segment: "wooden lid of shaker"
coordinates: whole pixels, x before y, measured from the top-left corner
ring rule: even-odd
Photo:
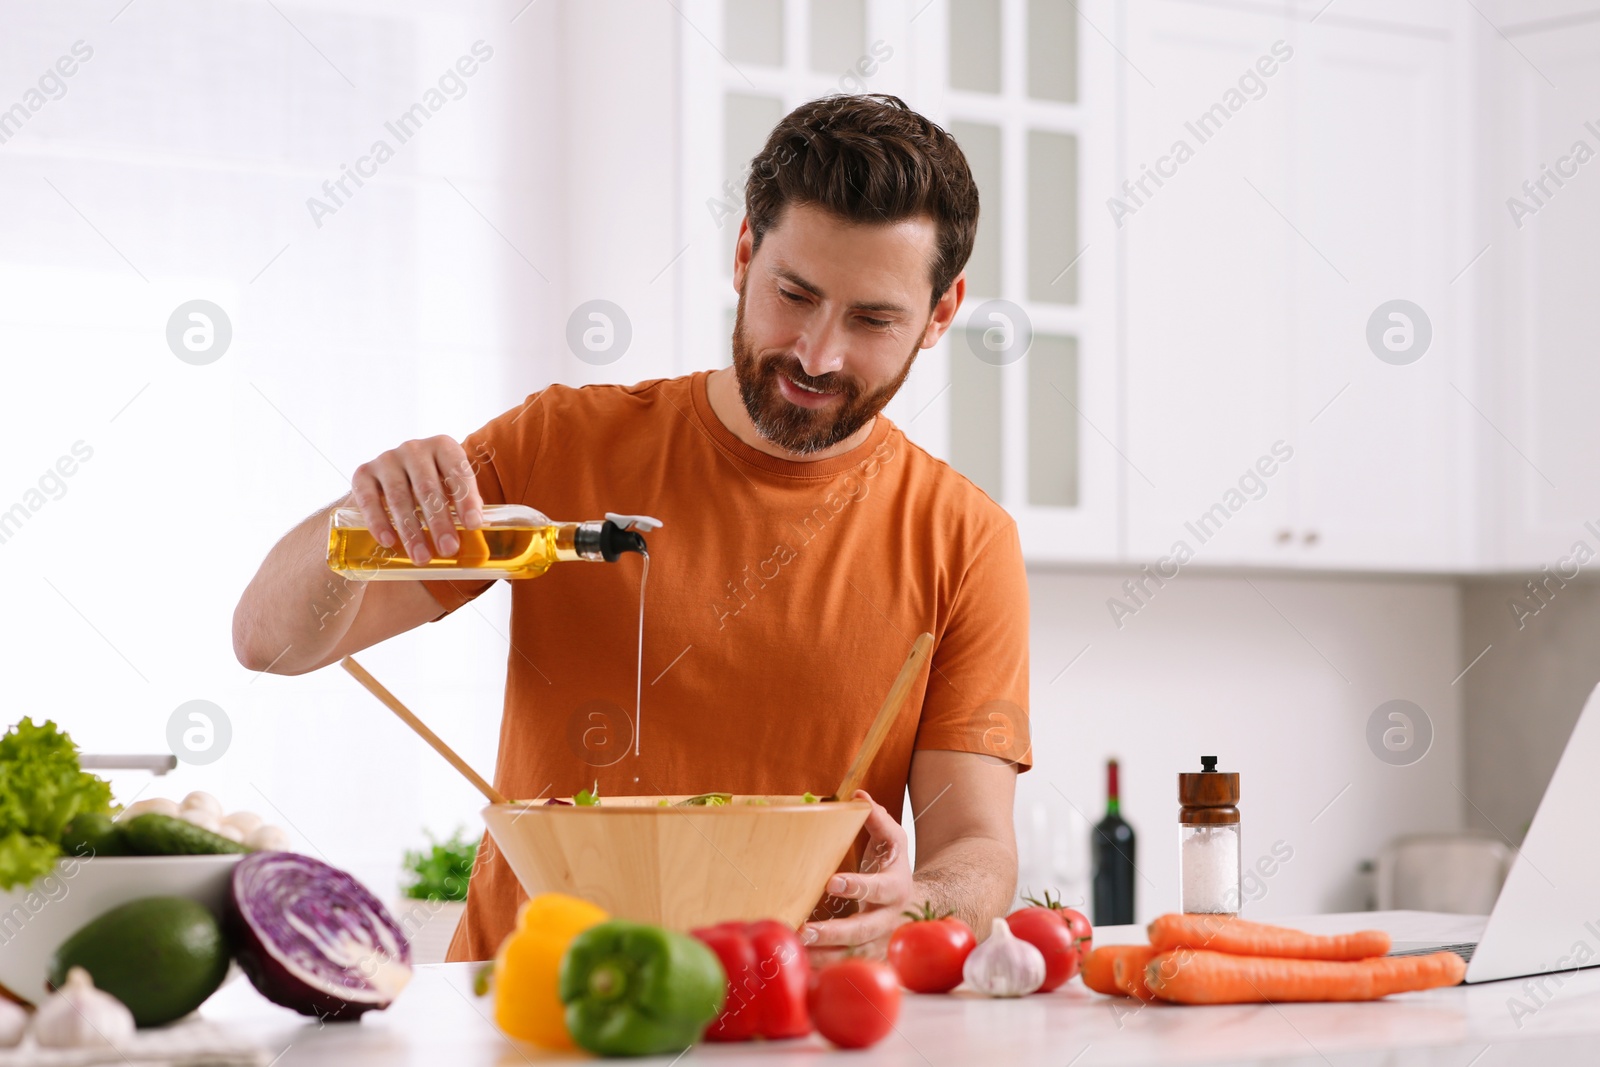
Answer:
[[[1198,773],[1179,773],[1178,792],[1181,806],[1180,823],[1191,825],[1229,825],[1239,823],[1240,818],[1237,806],[1240,794],[1239,774],[1235,772],[1220,772],[1216,770],[1217,756],[1204,756],[1201,761],[1203,770]]]

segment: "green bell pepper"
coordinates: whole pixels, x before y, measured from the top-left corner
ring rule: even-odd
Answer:
[[[723,1009],[727,981],[718,957],[704,943],[687,935],[639,923],[615,920],[592,926],[574,938],[561,962],[558,990],[569,1032],[580,1047],[603,1056],[636,1056],[678,1052],[691,1046]]]

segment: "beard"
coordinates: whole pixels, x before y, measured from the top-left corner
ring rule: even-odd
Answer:
[[[851,437],[875,418],[904,384],[920,347],[914,346],[894,380],[871,391],[858,379],[836,373],[813,377],[804,371],[798,359],[785,352],[764,356],[757,354],[744,333],[745,294],[741,289],[732,341],[732,358],[742,402],[757,432],[765,439],[794,454],[803,455],[825,450]],[[826,409],[808,409],[792,403],[782,395],[778,381],[780,375],[809,388],[837,395],[838,399]]]

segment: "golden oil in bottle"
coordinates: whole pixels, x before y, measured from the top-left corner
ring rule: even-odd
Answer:
[[[423,534],[430,556],[429,563],[417,565],[402,547],[385,548],[366,527],[333,527],[330,532],[328,559],[330,568],[348,577],[371,580],[419,578],[426,571],[449,572],[436,575],[441,578],[487,577],[506,578],[532,578],[543,574],[560,558],[556,544],[560,527],[554,524],[540,527],[514,526],[489,526],[474,530],[456,527],[459,549],[453,556],[440,554],[427,532]]]
[[[610,516],[604,521],[554,522],[532,508],[519,505],[490,505],[483,508],[483,525],[476,531],[457,526],[458,549],[453,555],[441,555],[426,530],[422,533],[430,554],[429,563],[418,565],[402,547],[386,548],[374,536],[358,508],[336,508],[330,523],[327,556],[328,567],[346,578],[357,580],[387,580],[536,578],[557,562],[577,560],[614,562],[622,552],[646,553],[645,539],[635,530],[657,528],[660,522],[645,516]]]

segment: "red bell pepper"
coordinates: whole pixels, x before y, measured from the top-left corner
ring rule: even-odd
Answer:
[[[777,1039],[809,1035],[812,1026],[807,1007],[807,989],[810,973],[808,958],[795,932],[774,919],[749,923],[729,922],[690,931],[717,955],[728,978],[727,1000],[723,1011],[704,1033],[709,1041],[742,1041],[757,1037]]]

